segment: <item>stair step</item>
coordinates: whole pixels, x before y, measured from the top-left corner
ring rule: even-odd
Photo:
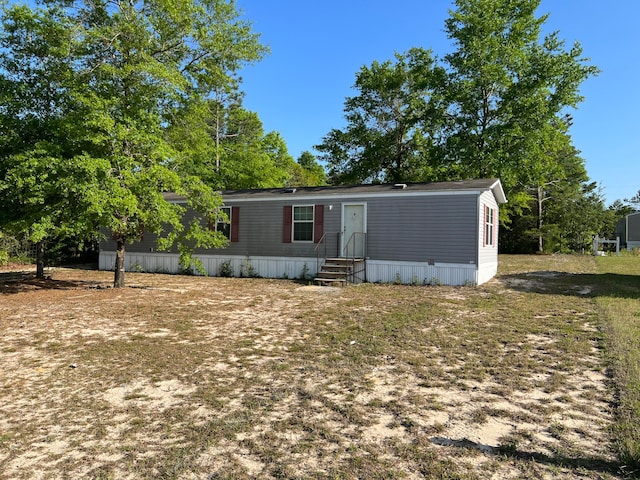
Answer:
[[[350,264],[364,262],[364,258],[351,258],[339,257],[335,257],[333,258],[327,258],[326,257],[325,262],[335,264]]]
[[[330,271],[347,272],[351,271],[353,268],[351,265],[325,264],[321,267],[322,272],[323,271]]]
[[[338,283],[342,286],[346,285],[347,282],[346,279],[330,278],[324,278],[316,277],[313,282],[324,284],[334,284]]]
[[[363,265],[365,261],[363,258],[346,258],[337,257],[333,258],[326,258],[315,278],[313,283],[324,285],[339,284],[343,286],[350,282],[358,283],[362,280],[353,276],[356,274],[364,271]]]
[[[323,278],[343,278],[347,276],[348,272],[338,271],[329,271],[321,270],[321,272],[318,272],[318,277]]]

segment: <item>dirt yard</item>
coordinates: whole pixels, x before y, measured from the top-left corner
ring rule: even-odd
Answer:
[[[556,266],[555,273],[511,271],[481,288],[365,285],[336,289],[275,280],[209,278],[127,273],[127,289],[111,289],[112,273],[75,269],[51,269],[48,281],[35,281],[31,272],[11,271],[0,274],[0,479],[88,478],[92,479],[407,478],[487,479],[520,478],[624,478],[612,452],[610,434],[612,392],[607,388],[598,317],[589,285],[573,283],[573,273]]]

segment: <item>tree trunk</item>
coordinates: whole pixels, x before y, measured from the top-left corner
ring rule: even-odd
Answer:
[[[41,279],[45,279],[44,272],[44,261],[45,241],[41,240],[36,243],[36,278]]]
[[[121,237],[117,237],[117,242],[116,255],[115,268],[114,281],[113,288],[123,288],[125,285],[125,239]]]
[[[216,158],[215,169],[216,173],[219,173],[220,167],[220,107],[219,102],[216,102],[216,114],[215,118],[216,130],[215,136],[216,150]]]
[[[537,190],[538,216],[538,222],[537,228],[538,226],[538,252],[543,254],[543,237],[542,233],[543,221],[543,187],[539,186]]]

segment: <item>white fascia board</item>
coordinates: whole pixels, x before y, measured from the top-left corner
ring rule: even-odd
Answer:
[[[374,198],[396,198],[419,197],[437,196],[480,195],[485,191],[492,191],[498,203],[508,203],[502,187],[501,182],[498,180],[487,189],[451,190],[406,192],[360,193],[342,194],[338,192],[334,193],[311,195],[297,195],[294,193],[284,193],[280,196],[249,197],[235,197],[227,198],[222,194],[223,200],[227,200],[231,203],[257,202],[284,201],[294,200],[298,202],[325,200],[364,200]],[[176,200],[171,203],[186,204],[186,200]]]
[[[501,182],[498,178],[495,183],[490,187],[498,203],[506,203],[508,202],[502,186]]]
[[[475,195],[479,195],[483,192],[479,190],[456,190],[454,191],[419,192],[389,193],[381,193],[369,194],[365,193],[357,194],[342,194],[336,193],[320,195],[310,195],[298,196],[294,194],[284,194],[281,196],[274,196],[255,198],[226,198],[223,194],[223,200],[227,200],[231,203],[250,202],[287,201],[303,202],[307,201],[328,200],[332,201],[353,200],[364,200],[374,198],[400,198],[430,196]]]

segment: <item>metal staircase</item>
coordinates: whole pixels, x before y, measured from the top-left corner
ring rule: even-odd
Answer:
[[[364,274],[366,266],[364,258],[326,258],[313,282],[322,285],[335,285],[344,286],[348,283],[361,283],[365,278]]]
[[[348,283],[360,283],[366,281],[366,233],[362,232],[354,232],[347,240],[342,249],[338,247],[342,242],[342,238],[343,232],[336,232],[337,239],[336,243],[337,257],[327,257],[327,248],[326,233],[324,233],[315,248],[316,253],[317,271],[317,275],[314,279],[314,283],[322,285],[337,285],[344,286]]]

